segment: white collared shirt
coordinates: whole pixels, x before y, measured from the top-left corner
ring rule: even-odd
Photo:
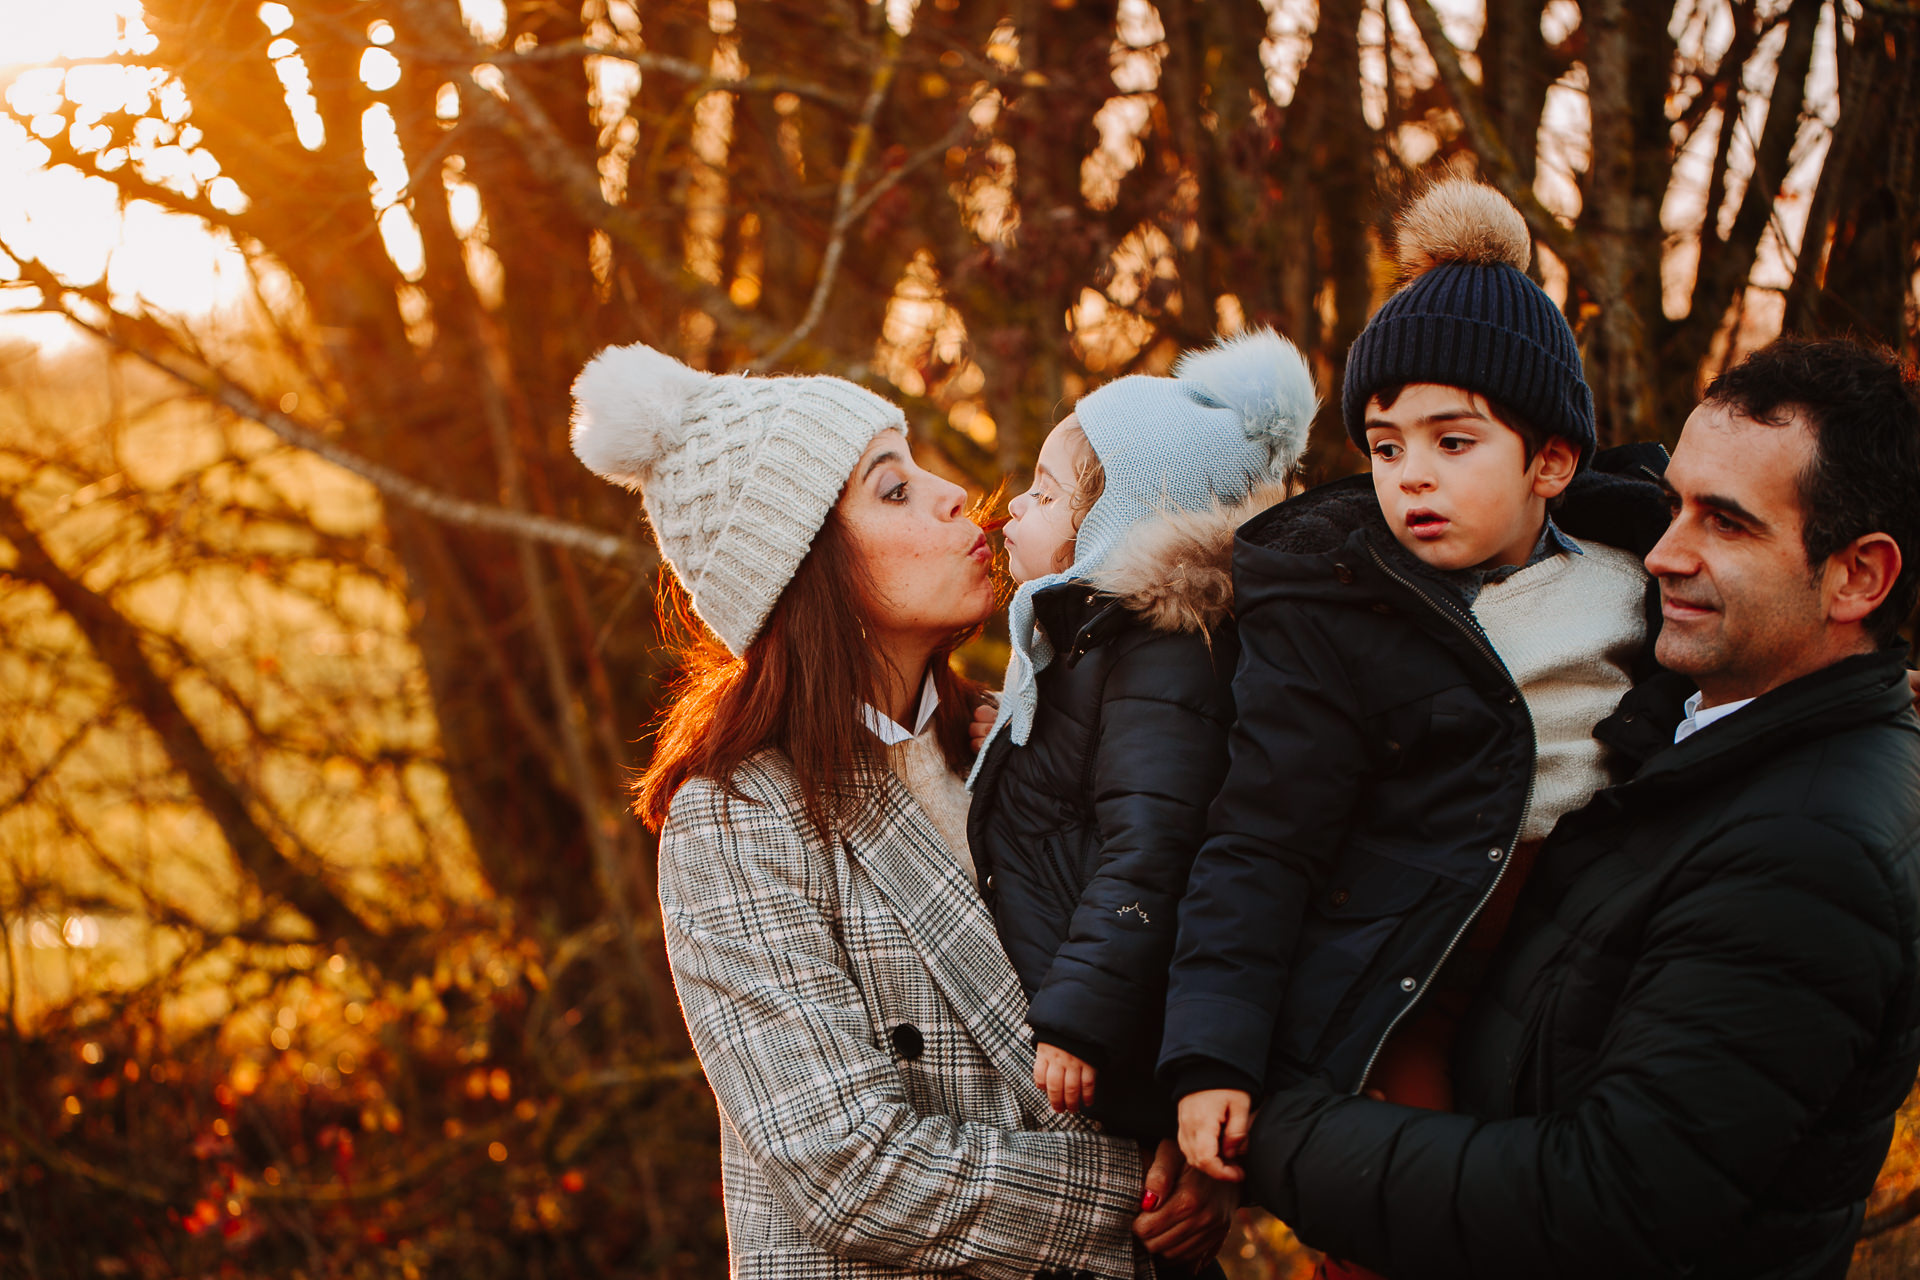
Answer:
[[[1676,745],[1700,730],[1748,705],[1754,698],[1743,699],[1703,709],[1699,706],[1704,695],[1697,691],[1683,702],[1684,719],[1676,728],[1673,741]]]
[[[870,704],[864,704],[862,709],[866,725],[885,745],[892,746],[907,742],[918,736],[926,727],[939,705],[939,697],[933,673],[930,669],[924,680],[914,723],[911,729],[904,727]]]

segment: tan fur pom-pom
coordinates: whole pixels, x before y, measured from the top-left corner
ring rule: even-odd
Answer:
[[[1524,272],[1532,257],[1532,239],[1521,213],[1503,196],[1491,186],[1464,179],[1450,179],[1432,186],[1398,217],[1395,254],[1403,279],[1411,279],[1447,261],[1489,265],[1504,262]]]

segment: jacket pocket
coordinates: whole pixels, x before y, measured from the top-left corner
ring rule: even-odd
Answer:
[[[1064,834],[1051,833],[1041,838],[1041,855],[1044,872],[1048,875],[1068,918],[1072,915],[1081,895],[1078,871],[1068,849]]]
[[[1431,894],[1439,878],[1435,874],[1385,858],[1362,856],[1342,865],[1316,895],[1297,943],[1275,1037],[1275,1048],[1297,1064],[1313,1064],[1330,1030],[1365,994],[1359,986],[1408,917]]]

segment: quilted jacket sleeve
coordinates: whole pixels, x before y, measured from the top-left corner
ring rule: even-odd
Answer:
[[[1794,1146],[1835,1098],[1907,998],[1909,929],[1894,918],[1894,893],[1855,840],[1809,820],[1773,818],[1734,827],[1695,854],[1692,883],[1655,914],[1621,1000],[1606,1023],[1598,1063],[1581,1095],[1553,1113],[1490,1123],[1335,1094],[1311,1083],[1276,1093],[1257,1119],[1249,1161],[1250,1193],[1314,1246],[1396,1277],[1682,1277],[1737,1250],[1756,1197],[1788,1176]],[[1842,1206],[1865,1188],[1829,1189],[1830,1203]]]
[[[1316,627],[1301,624],[1292,606],[1272,604],[1250,610],[1240,620],[1241,655],[1232,687],[1238,717],[1229,739],[1229,764],[1179,911],[1178,938],[1169,986],[1160,1072],[1177,1095],[1230,1083],[1256,1093],[1267,1069],[1270,1041],[1311,886],[1342,846],[1366,758],[1351,680],[1330,639]]]
[[[1130,1226],[1143,1175],[1135,1144],[1090,1133],[1010,1131],[950,1115],[919,1114],[908,1104],[896,1064],[881,1047],[832,925],[836,891],[831,863],[799,835],[794,815],[771,783],[744,770],[745,801],[715,784],[695,780],[678,794],[662,838],[660,888],[667,951],[691,1037],[723,1113],[787,1214],[817,1247],[840,1256],[928,1272],[960,1272],[993,1280],[1028,1280],[1038,1269],[1069,1267],[1117,1277],[1135,1274]]]
[[[1178,905],[1195,855],[1204,837],[1207,809],[1224,776],[1231,701],[1205,639],[1195,633],[1160,635],[1123,655],[1105,681],[1091,788],[1101,844],[1097,869],[1085,888],[1052,968],[1034,995],[1029,1020],[1039,1039],[1080,1053],[1090,1047],[1096,1065],[1118,1057],[1153,1059],[1159,1019],[1141,1014],[1163,1002]]]

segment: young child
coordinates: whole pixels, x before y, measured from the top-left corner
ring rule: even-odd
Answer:
[[[1349,435],[1371,455],[1372,471],[1304,493],[1243,526],[1233,551],[1240,662],[1229,769],[1180,910],[1160,1072],[1179,1102],[1180,1142],[1189,1161],[1216,1177],[1235,1178],[1254,1100],[1264,1085],[1322,1072],[1338,1087],[1432,1108],[1451,1107],[1448,1062],[1454,1028],[1545,834],[1610,779],[1593,731],[1649,662],[1648,578],[1640,562],[1667,522],[1655,485],[1586,468],[1595,444],[1592,403],[1572,331],[1556,305],[1524,274],[1532,243],[1518,212],[1492,189],[1458,180],[1434,187],[1403,216],[1397,238],[1406,283],[1377,313],[1349,352],[1341,407]],[[1656,447],[1631,456],[1659,470],[1665,457]]]
[[[1038,1043],[1034,1078],[1058,1111],[1090,1109],[1113,1129],[1141,1138],[1172,1135],[1172,1103],[1152,1079],[1177,905],[1225,765],[1234,657],[1228,560],[1234,526],[1284,496],[1317,404],[1311,373],[1297,350],[1261,329],[1181,358],[1171,378],[1132,376],[1095,390],[1046,438],[1030,490],[1014,499],[1004,535],[1011,574],[1022,583],[1009,610],[1013,654],[992,731],[975,767],[968,836],[985,897],[1031,1003],[1030,1022]]]

